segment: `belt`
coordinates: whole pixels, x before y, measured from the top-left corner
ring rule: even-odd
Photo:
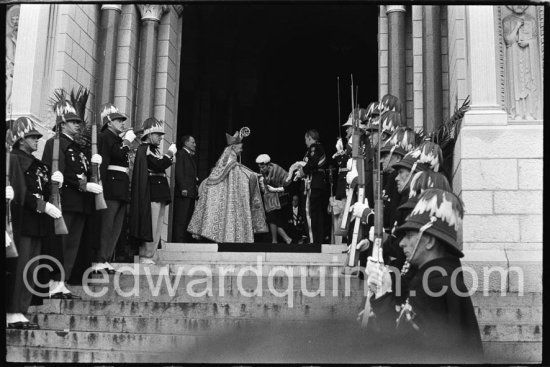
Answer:
[[[115,165],[108,165],[107,169],[109,170],[123,172],[127,174],[129,173],[129,169],[128,167],[124,167]]]
[[[166,177],[166,174],[165,173],[161,173],[149,172],[149,176],[155,176]]]

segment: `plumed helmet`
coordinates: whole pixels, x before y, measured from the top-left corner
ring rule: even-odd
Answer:
[[[441,189],[447,191],[452,191],[449,183],[446,177],[441,173],[429,170],[427,171],[419,172],[415,173],[411,181],[409,195],[409,197],[419,196],[423,192],[428,189],[432,188],[436,188]]]
[[[382,113],[386,111],[390,111],[401,112],[401,103],[399,99],[397,97],[390,94],[386,94],[381,99],[378,107],[381,112]]]
[[[379,119],[373,120],[367,129],[367,131],[374,132],[378,132],[379,128],[381,133],[386,133],[391,135],[395,131],[397,127],[401,126],[401,116],[399,112],[393,111],[386,111],[381,114]]]
[[[402,126],[398,126],[395,130],[390,137],[383,147],[381,147],[381,153],[385,153],[396,154],[402,157],[415,148],[416,144],[416,138],[414,130],[410,128]]]
[[[40,132],[37,131],[34,124],[30,118],[26,117],[20,117],[15,121],[13,123],[11,129],[11,146],[17,142],[22,139],[32,136],[36,136],[39,138],[43,136]]]
[[[146,119],[143,124],[142,126],[143,134],[141,138],[142,141],[146,139],[147,135],[151,134],[152,133],[164,134],[164,125],[162,121],[160,121],[153,117],[149,117],[151,118]]]
[[[74,107],[68,100],[62,100],[57,102],[54,108],[56,115],[56,124],[70,122],[70,121],[75,122],[81,123],[82,119],[78,116]],[[55,126],[54,129],[55,131]]]
[[[346,123],[342,125],[346,127],[348,126],[352,126],[353,122],[353,117],[354,117],[359,120],[359,127],[365,129],[366,127],[366,123],[368,120],[368,114],[366,109],[360,108],[355,108],[350,114]],[[355,114],[354,116],[352,115]]]
[[[457,232],[462,223],[464,212],[463,202],[454,193],[440,189],[433,188],[425,191],[418,197],[418,201],[411,213],[406,219],[405,223],[396,228],[396,233],[402,233],[408,231],[420,231],[432,235],[442,242],[453,255],[460,257],[464,256],[457,243]]]
[[[100,114],[102,121],[103,125],[101,129],[101,131],[102,131],[107,128],[108,122],[110,122],[116,119],[126,120],[128,118],[124,114],[120,113],[117,107],[111,103],[106,103],[101,106],[100,110]]]

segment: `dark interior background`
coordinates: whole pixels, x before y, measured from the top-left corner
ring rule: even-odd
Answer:
[[[359,105],[364,107],[377,98],[378,73],[377,68],[377,23],[378,7],[374,5],[264,4],[259,5],[241,4],[208,5],[204,4],[188,4],[184,11],[178,116],[178,142],[181,147],[181,135],[190,134],[196,137],[199,178],[204,180],[225,146],[225,132],[232,134],[242,126],[249,126],[252,135],[245,139],[242,163],[257,171],[255,159],[258,154],[268,153],[273,161],[287,170],[292,163],[303,158],[305,152],[304,133],[309,128],[317,129],[329,157],[334,153],[336,139],[351,110],[350,74],[353,74],[355,84],[359,86],[358,99]],[[337,77],[340,79],[341,108],[338,122]]]

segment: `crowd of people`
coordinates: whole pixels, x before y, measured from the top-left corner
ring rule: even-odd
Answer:
[[[286,170],[272,161],[267,153],[256,157],[257,172],[243,165],[240,159],[244,141],[250,134],[248,127],[226,136],[227,145],[207,178],[199,183],[195,158],[196,142],[192,135],[184,135],[182,150],[171,143],[164,154],[159,149],[164,134],[163,123],[152,117],[145,120],[140,130],[134,132],[125,115],[109,102],[101,107],[102,125],[97,137],[93,136],[91,154],[78,142],[83,128],[83,113],[67,99],[61,99],[53,106],[56,113],[55,136],[46,141],[42,160],[34,156],[41,135],[29,118],[22,117],[13,122],[7,134],[9,179],[5,194],[11,209],[11,233],[6,233],[6,246],[14,246],[19,256],[11,268],[7,314],[7,328],[32,329],[40,327],[24,317],[33,297],[23,278],[24,269],[32,258],[41,254],[46,239],[58,235],[57,257],[63,268],[49,273],[48,294],[50,298],[69,299],[80,298],[67,287],[66,280],[71,278],[86,222],[97,209],[99,216],[99,242],[91,266],[93,272],[117,272],[111,262],[129,208],[129,235],[139,243],[139,261],[143,264],[155,264],[167,207],[173,200],[166,172],[175,162],[172,242],[202,241],[252,243],[259,234],[270,235],[272,243],[323,243],[325,236],[326,196],[328,159],[316,129],[307,130],[304,135],[306,155]],[[460,268],[461,252],[456,241],[457,231],[463,216],[462,201],[452,192],[448,179],[441,171],[444,158],[440,146],[401,123],[400,101],[390,94],[364,108],[355,108],[344,125],[346,138],[338,138],[333,158],[339,168],[329,209],[334,219],[333,232],[348,244],[348,255],[357,254],[358,263],[346,262],[347,273],[367,279],[373,295],[366,300],[363,323],[392,337],[418,341],[418,348],[427,348],[433,341],[441,351],[453,356],[457,345],[468,345],[472,355],[478,356],[481,348],[477,323],[470,298],[456,296],[449,290],[442,298],[428,295],[421,280],[434,265],[444,269],[450,274]],[[449,283],[449,276],[428,277],[428,286],[438,288]],[[292,193],[287,189],[292,182],[299,182],[299,193]],[[465,290],[461,272],[457,286]],[[26,279],[32,288],[33,279]]]

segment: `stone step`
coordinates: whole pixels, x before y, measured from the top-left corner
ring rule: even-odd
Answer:
[[[161,251],[190,252],[218,252],[218,247],[219,247],[217,243],[164,243]],[[346,245],[327,244],[322,244],[321,247],[321,253],[340,253],[348,249]],[[303,245],[296,245],[298,249]],[[304,249],[305,247],[308,245],[304,245]]]
[[[6,360],[10,362],[29,363],[105,363],[111,365],[114,363],[157,363],[161,362],[170,363],[182,363],[181,353],[171,353],[167,352],[159,353],[146,353],[135,351],[128,352],[107,350],[84,350],[80,349],[33,347],[8,346]]]
[[[173,352],[177,351],[183,354],[192,350],[203,336],[189,335],[165,334],[138,334],[110,332],[69,331],[49,330],[14,330],[6,329],[6,345],[13,346],[18,346],[52,348],[59,348],[79,350],[91,350],[152,352],[156,353],[163,352]]]
[[[205,335],[213,332],[236,328],[244,328],[265,325],[275,322],[281,325],[285,325],[289,328],[296,327],[309,322],[313,319],[311,315],[304,315],[303,309],[299,312],[303,314],[300,318],[296,318],[296,314],[287,314],[282,317],[280,312],[268,318],[225,317],[221,318],[211,317],[202,314],[195,318],[187,316],[154,316],[150,317],[134,316],[118,316],[59,314],[37,314],[32,317],[32,321],[37,322],[42,329],[73,331],[109,332],[152,334]],[[481,334],[483,341],[530,341],[542,341],[542,323],[535,324],[525,323],[520,324],[488,323],[478,320]],[[326,323],[330,314],[320,318]],[[332,319],[336,322],[340,322],[340,319]],[[317,313],[316,317],[323,316]]]
[[[483,343],[484,353],[488,362],[493,363],[504,363],[508,364],[513,363],[542,363],[542,342],[539,341],[535,342],[524,342],[496,341]]]
[[[334,319],[344,320],[355,319],[363,304],[357,304],[345,303],[318,307],[307,305],[297,305],[291,308],[278,304],[260,303],[256,304],[246,303],[237,304],[217,303],[187,303],[165,302],[121,301],[96,301],[74,300],[48,300],[41,306],[32,306],[28,309],[30,314],[57,314],[81,316],[146,317],[172,317],[184,319],[242,318],[287,320]]]
[[[272,263],[283,264],[324,264],[329,263],[340,264],[344,264],[347,256],[341,252],[336,253],[289,253],[267,252],[196,252],[168,251],[160,250],[158,252],[159,259],[164,262],[175,263],[182,261],[196,261],[201,263],[234,262],[246,263],[248,262],[254,264],[259,261],[268,264]]]

